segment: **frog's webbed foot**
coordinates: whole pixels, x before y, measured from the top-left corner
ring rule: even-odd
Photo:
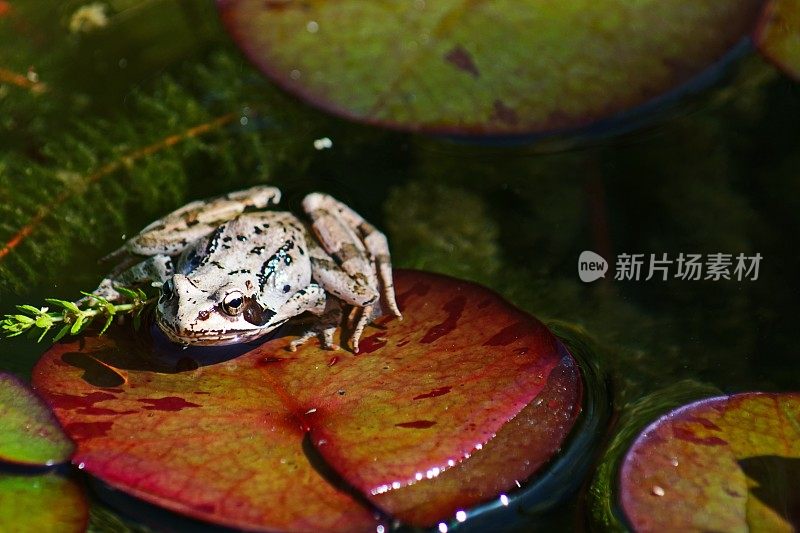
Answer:
[[[292,352],[296,351],[301,346],[316,336],[319,339],[320,345],[324,350],[339,350],[340,346],[333,341],[333,336],[337,327],[332,328],[318,329],[314,328],[307,331],[302,335],[289,343],[288,350]]]
[[[350,338],[354,353],[359,353],[359,342],[365,327],[384,314],[379,303],[362,307],[353,307],[348,318],[348,329],[351,331]]]

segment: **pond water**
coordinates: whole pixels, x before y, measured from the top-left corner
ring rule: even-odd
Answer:
[[[0,257],[0,313],[11,312],[17,303],[39,304],[46,297],[74,299],[80,290],[91,290],[110,267],[97,261],[158,216],[188,201],[265,182],[284,190],[283,206],[298,212],[303,195],[313,190],[328,191],[388,233],[394,266],[429,270],[480,282],[544,321],[562,321],[580,327],[604,348],[618,408],[686,378],[715,387],[724,392],[798,390],[800,353],[796,336],[800,290],[800,87],[752,55],[742,59],[716,88],[678,103],[645,126],[623,135],[500,144],[407,134],[358,125],[328,116],[283,94],[262,78],[230,43],[207,9],[186,6],[138,15],[134,9],[115,31],[79,38],[62,30],[68,7],[51,12],[32,3],[24,8],[32,23],[0,31],[0,70],[21,73],[19,84],[0,81],[0,238],[6,244]],[[1,342],[0,369],[26,377],[49,343],[17,338]],[[579,256],[592,250],[609,264],[604,278],[585,283],[579,276]],[[678,277],[689,255],[698,253],[702,280]],[[730,278],[713,279],[713,265],[722,265]],[[626,268],[640,259],[640,271]],[[736,269],[741,254],[747,268]]]

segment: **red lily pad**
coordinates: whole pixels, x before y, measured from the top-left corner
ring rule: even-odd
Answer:
[[[31,475],[13,475],[0,473],[0,531],[23,533],[60,532],[67,533],[85,531],[88,520],[88,505],[82,489],[74,480],[55,474]]]
[[[772,0],[766,8],[755,37],[760,50],[768,59],[795,79],[800,80],[800,0]]]
[[[632,2],[628,0],[574,0],[557,2],[542,0],[425,1],[399,0],[381,1],[217,0],[223,21],[235,40],[261,69],[285,89],[330,112],[364,122],[408,130],[452,134],[507,135],[537,133],[580,127],[634,108],[689,81],[717,61],[752,32],[762,0],[684,0]]]
[[[0,461],[29,466],[49,466],[68,461],[75,446],[64,433],[49,408],[26,384],[9,374],[0,374]]]
[[[109,336],[55,345],[34,369],[34,382],[78,445],[74,461],[108,484],[150,502],[200,519],[236,527],[272,530],[374,530],[385,518],[375,518],[376,510],[416,525],[425,524],[503,492],[517,488],[557,452],[580,411],[581,383],[575,362],[543,325],[483,287],[433,274],[398,270],[395,280],[404,321],[386,317],[366,332],[359,353],[324,351],[314,344],[288,353],[286,337],[271,340],[236,358],[203,367],[180,362],[184,372],[158,365],[148,344]],[[419,494],[441,485],[439,500],[421,506]],[[107,372],[116,373],[114,385]]]
[[[551,372],[541,393],[520,414],[500,429],[495,437],[468,459],[445,471],[433,480],[424,479],[401,490],[391,490],[374,498],[379,505],[406,523],[421,526],[433,526],[445,516],[459,518],[458,511],[464,512],[463,519],[469,518],[467,510],[475,505],[501,496],[520,487],[522,482],[534,475],[561,447],[580,410],[581,381],[580,374],[571,357],[565,357]],[[565,396],[571,399],[569,403],[564,401]]]
[[[800,393],[772,394],[748,393],[699,401],[670,412],[645,429],[628,452],[620,473],[620,498],[623,511],[636,531],[735,531],[742,530],[765,531],[790,531],[800,525]]]

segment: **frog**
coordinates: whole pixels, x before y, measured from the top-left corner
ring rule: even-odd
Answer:
[[[171,342],[182,345],[212,346],[257,341],[292,320],[305,325],[305,331],[286,346],[292,352],[315,336],[323,349],[341,349],[334,341],[336,330],[342,328],[341,342],[357,354],[364,328],[384,314],[403,319],[395,298],[390,251],[386,236],[347,205],[325,193],[311,192],[302,199],[304,218],[276,209],[282,194],[277,187],[259,185],[247,189],[192,202],[151,223],[104,259],[117,263],[93,293],[114,303],[124,298],[116,288],[151,285],[161,290],[155,310],[155,324]]]

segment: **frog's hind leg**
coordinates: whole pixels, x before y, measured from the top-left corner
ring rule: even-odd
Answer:
[[[335,296],[348,305],[363,307],[375,303],[379,298],[379,293],[366,275],[351,276],[340,267],[328,253],[309,235],[306,240],[312,271],[312,278],[316,281],[329,293]]]
[[[402,317],[395,300],[389,247],[385,235],[350,208],[329,195],[321,193],[311,193],[303,199],[303,208],[312,220],[312,227],[325,250],[350,277],[364,279],[380,292],[382,302],[394,316]]]
[[[210,199],[191,202],[147,226],[138,234],[130,239],[120,248],[107,256],[104,260],[112,260],[128,254],[151,256],[160,254],[174,256],[180,253],[188,246],[213,232],[218,226],[235,218],[248,210],[261,209],[279,203],[281,195],[279,189],[269,186],[257,186]]]
[[[226,200],[243,204],[245,208],[249,208],[262,209],[270,205],[276,205],[280,202],[281,196],[281,191],[276,187],[272,186],[258,185],[250,188],[229,193],[223,196]]]
[[[309,235],[307,239],[307,247],[310,259],[313,279],[323,287],[325,291],[345,304],[353,307],[352,313],[358,313],[359,318],[355,326],[351,325],[347,328],[352,332],[350,336],[353,350],[357,354],[360,336],[367,322],[373,318],[376,310],[380,315],[380,306],[378,305],[379,293],[368,280],[366,276],[349,276],[320,245]]]

